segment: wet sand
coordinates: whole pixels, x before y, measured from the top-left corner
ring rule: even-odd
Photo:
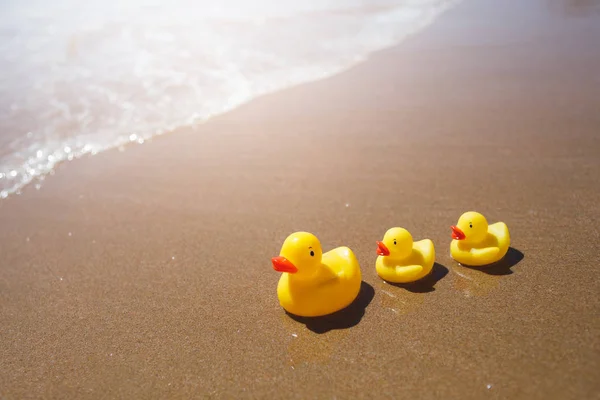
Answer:
[[[266,96],[210,122],[119,151],[111,151],[63,165],[37,190],[33,187],[0,203],[0,398],[370,398],[467,398],[590,399],[600,395],[600,285],[598,279],[600,140],[600,17],[592,2],[546,1],[537,2],[473,0],[460,4],[419,35],[336,77]],[[292,319],[279,306],[275,290],[279,276],[269,264],[287,235],[299,229],[316,233],[325,249],[347,244],[361,263],[364,283],[358,300],[346,312],[324,319]],[[376,243],[390,226],[405,226],[416,239],[431,238],[437,247],[437,263],[432,280],[413,286],[385,284],[375,274]],[[469,208],[483,212],[491,223],[502,219],[511,228],[512,248],[505,261],[485,271],[460,267],[449,257],[450,227]]]

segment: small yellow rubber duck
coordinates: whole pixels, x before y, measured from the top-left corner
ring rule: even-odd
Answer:
[[[339,247],[323,254],[320,242],[313,234],[305,232],[296,232],[287,237],[282,246],[280,256],[272,258],[272,263],[275,270],[283,273],[278,284],[277,293],[281,306],[289,313],[305,317],[323,316],[340,310],[351,304],[357,296],[360,290],[362,280],[360,266],[353,252],[347,247]]]
[[[481,213],[470,211],[463,214],[459,219],[457,225],[451,226],[453,239],[450,246],[451,257],[463,265],[470,266],[482,266],[496,262],[502,259],[506,254],[510,245],[510,235],[506,224],[502,222],[498,222],[488,226],[488,222]]]
[[[383,240],[377,242],[377,250],[376,271],[381,278],[387,281],[397,283],[407,283],[416,281],[425,277],[431,272],[435,261],[435,251],[433,242],[427,238],[414,243],[412,236],[405,228],[395,227],[388,230],[385,234]]]

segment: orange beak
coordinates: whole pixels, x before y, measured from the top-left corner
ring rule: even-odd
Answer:
[[[383,242],[377,241],[377,246],[378,246],[377,250],[377,254],[381,256],[389,256],[390,252],[386,245]]]
[[[272,258],[273,269],[279,272],[295,273],[299,270],[291,262],[284,257],[280,256]]]
[[[452,238],[456,240],[464,240],[466,237],[465,233],[459,228],[456,226],[451,226],[452,234]]]

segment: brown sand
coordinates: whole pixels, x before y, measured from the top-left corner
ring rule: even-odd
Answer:
[[[38,191],[33,188],[0,203],[0,342],[0,398],[159,398],[220,397],[331,398],[335,397],[589,399],[600,395],[599,251],[600,195],[600,19],[592,1],[512,1],[472,0],[456,7],[423,33],[334,78],[267,96],[209,123],[119,151],[112,151],[64,165]],[[279,276],[269,264],[287,235],[299,229],[316,233],[325,248],[350,245],[361,262],[364,282],[361,297],[347,312],[327,320],[293,320],[279,307],[275,290]],[[433,283],[402,288],[384,283],[374,274],[375,242],[393,225],[405,226],[417,238],[433,238],[438,254]],[[492,221],[504,220],[510,228],[514,244],[507,261],[487,271],[460,267],[449,258],[450,226],[468,209],[480,210]]]

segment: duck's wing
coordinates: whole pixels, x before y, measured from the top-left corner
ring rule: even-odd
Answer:
[[[498,246],[501,248],[508,247],[510,244],[510,237],[507,225],[502,222],[498,222],[488,226],[488,232],[494,236],[495,236],[498,242]]]
[[[350,248],[346,247],[339,247],[323,254],[322,263],[328,267],[332,272],[341,277],[350,278],[358,273],[360,277],[360,268],[356,257]]]
[[[417,251],[423,257],[423,261],[424,265],[434,264],[433,263],[435,259],[435,250],[433,242],[429,239],[424,239],[413,243],[413,250]]]
[[[418,279],[422,273],[424,269],[424,267],[420,265],[409,265],[405,266],[397,266],[396,269],[396,274],[403,277],[405,279],[409,280]]]
[[[495,257],[500,251],[501,250],[497,247],[488,247],[484,248],[472,248],[470,252],[474,256],[481,257],[479,258],[491,259]]]

